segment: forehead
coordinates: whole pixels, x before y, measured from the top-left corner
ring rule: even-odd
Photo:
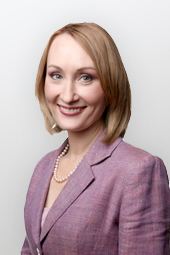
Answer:
[[[78,41],[77,41],[70,35],[66,33],[56,36],[51,45],[49,49],[47,60],[47,63],[50,64],[58,64],[58,63],[62,64],[66,63],[69,64],[86,65],[90,65],[94,67],[94,64],[91,58],[83,48]]]

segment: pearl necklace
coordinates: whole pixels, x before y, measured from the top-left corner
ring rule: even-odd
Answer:
[[[57,158],[55,164],[53,175],[54,179],[57,183],[61,183],[67,180],[74,172],[77,168],[80,162],[80,161],[78,162],[76,166],[67,176],[63,177],[57,177],[57,172],[60,159],[67,153],[69,148],[69,144],[67,144],[64,149],[61,153]]]

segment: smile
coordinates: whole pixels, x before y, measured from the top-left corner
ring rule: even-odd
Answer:
[[[67,107],[60,105],[58,105],[60,112],[65,115],[69,116],[73,116],[81,113],[84,109],[85,107],[86,109],[86,106],[80,107]]]

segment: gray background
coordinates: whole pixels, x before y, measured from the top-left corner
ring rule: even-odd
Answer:
[[[8,255],[20,254],[20,248],[25,235],[23,219],[23,210],[27,188],[34,167],[38,160],[47,152],[57,147],[63,141],[65,134],[51,136],[46,132],[38,104],[34,96],[34,85],[36,72],[41,54],[51,33],[65,24],[71,22],[91,21],[100,24],[112,35],[118,47],[127,71],[132,88],[133,104],[131,121],[126,135],[125,140],[152,153],[161,157],[164,161],[170,174],[170,160],[169,156],[170,148],[170,71],[170,0],[147,0],[137,1],[133,0],[101,1],[94,0],[78,1],[68,1],[16,0],[1,2],[0,15],[0,66],[0,84],[1,88],[0,99],[1,128],[0,133],[0,153],[1,157],[0,164],[1,173],[0,186],[1,215],[0,220],[0,246],[1,254]]]

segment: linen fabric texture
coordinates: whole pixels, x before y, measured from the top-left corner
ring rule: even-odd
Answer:
[[[164,164],[162,160],[140,149],[126,143],[122,138],[118,138],[114,143],[107,145],[101,142],[101,135],[99,135],[88,152],[83,159],[53,204],[41,229],[41,220],[45,202],[49,186],[53,173],[56,158],[61,152],[67,143],[67,140],[56,150],[49,153],[39,161],[36,167],[31,180],[27,194],[24,212],[25,212],[25,220],[26,236],[21,253],[23,255],[36,255],[38,250],[39,254],[48,255],[142,255],[170,255],[169,237],[170,231],[170,192],[167,172]]]

